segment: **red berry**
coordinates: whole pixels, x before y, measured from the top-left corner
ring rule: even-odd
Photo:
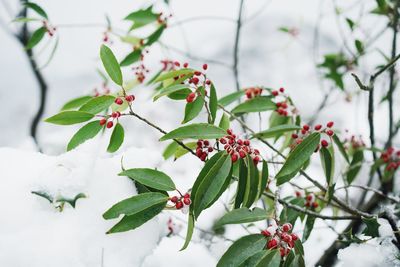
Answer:
[[[199,80],[197,77],[193,77],[192,80],[192,81],[194,84],[198,84]]]
[[[126,101],[131,102],[135,100],[135,96],[133,95],[127,95],[125,98]]]
[[[176,203],[178,202],[178,197],[176,196],[174,196],[170,198],[171,202]]]
[[[274,96],[276,96],[280,93],[279,92],[275,90],[270,93]]]
[[[335,122],[331,121],[327,123],[327,127],[330,128],[335,124],[333,123]]]
[[[298,137],[298,135],[294,133],[291,135],[293,139],[297,139]]]
[[[213,148],[212,147],[208,147],[207,151],[208,149],[208,152],[212,152],[213,150]]]
[[[186,68],[190,65],[188,63],[184,63],[183,66],[185,68]]]
[[[190,205],[191,203],[191,202],[190,198],[184,198],[183,203],[186,205]]]
[[[276,239],[270,239],[272,240],[268,241],[267,246],[268,249],[272,249],[277,247],[278,243]]]
[[[182,197],[186,198],[190,198],[190,195],[191,194],[187,193]]]
[[[331,130],[327,130],[326,133],[327,135],[332,136],[334,135],[334,132]]]
[[[195,70],[194,75],[199,76],[201,75],[201,72],[200,71],[196,71]]]
[[[100,125],[105,125],[107,121],[107,120],[103,118],[103,120],[102,118],[99,122]]]
[[[316,202],[313,202],[312,205],[313,208],[316,208],[320,205]]]
[[[266,237],[272,236],[270,235],[272,234],[268,231],[266,230],[262,230],[264,231],[260,231],[262,232],[260,233]]]
[[[310,126],[306,124],[304,126],[303,124],[303,128],[306,132],[307,131],[310,129]]]
[[[236,162],[238,159],[238,155],[235,153],[231,155],[231,158],[232,162]]]
[[[178,201],[175,206],[177,210],[178,209],[182,209],[183,207],[183,202],[182,201]]]
[[[207,85],[210,85],[211,83],[211,81],[207,79],[206,82]]]
[[[176,61],[174,63],[175,66],[180,67],[180,63]]]
[[[317,131],[319,131],[322,127],[322,125],[320,124],[317,125],[313,128]]]
[[[296,197],[301,197],[301,192],[300,191],[296,191],[295,193]]]
[[[114,118],[118,118],[120,115],[120,113],[118,112],[112,112],[111,116]]]
[[[246,157],[246,153],[244,151],[240,151],[239,154],[240,158],[245,158]]]
[[[285,90],[282,86],[279,90],[279,91],[283,93]]]
[[[207,70],[208,66],[207,64],[203,64],[203,67],[202,65],[203,70]]]
[[[244,144],[245,146],[249,146],[250,145],[250,141],[248,140],[244,140]]]
[[[115,102],[117,105],[122,105],[123,104],[123,100],[121,98],[117,98],[116,97]]]
[[[291,230],[292,229],[292,225],[290,223],[286,223],[282,226],[282,230],[285,232],[287,232]]]
[[[292,240],[294,241],[298,240],[298,236],[296,234],[292,233],[291,236]]]
[[[111,121],[109,121],[106,126],[108,128],[112,128],[113,126],[113,122]]]
[[[327,147],[329,144],[326,140],[322,140],[321,143],[321,144],[323,147]]]

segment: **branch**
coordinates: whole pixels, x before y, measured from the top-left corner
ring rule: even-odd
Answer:
[[[242,15],[244,0],[240,0],[239,8],[239,12],[237,20],[237,25],[236,30],[234,47],[233,56],[234,61],[233,66],[233,71],[235,80],[236,90],[239,91],[240,91],[239,75],[238,70],[238,52],[239,48],[240,32],[242,24],[241,19],[242,19]]]

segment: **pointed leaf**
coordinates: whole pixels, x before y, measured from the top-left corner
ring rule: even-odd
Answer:
[[[136,49],[130,53],[121,61],[120,66],[128,66],[140,60],[142,54],[142,50],[140,49]]]
[[[242,208],[236,209],[235,209],[227,213],[223,216],[215,223],[214,227],[217,228],[223,226],[221,225],[230,224],[240,224],[245,223],[254,222],[267,219],[267,214],[265,210],[257,207],[251,210],[245,207]]]
[[[31,2],[24,2],[23,5],[33,10],[38,14],[43,17],[43,18],[48,19],[48,15],[47,14],[40,6],[35,3]]]
[[[182,84],[176,84],[162,89],[158,91],[156,95],[154,96],[153,101],[155,101],[164,96],[169,95],[173,93],[188,89],[188,85]]]
[[[107,109],[113,104],[115,100],[115,96],[104,95],[102,96],[94,97],[83,105],[79,110],[93,114],[97,114]]]
[[[123,82],[122,72],[121,71],[120,66],[111,49],[105,45],[102,45],[100,51],[100,57],[102,61],[104,67],[106,71],[112,80],[118,85],[122,86]]]
[[[301,127],[297,125],[286,124],[282,124],[274,127],[272,127],[267,130],[254,134],[254,136],[264,138],[274,138],[283,134],[284,133],[302,129],[301,128]]]
[[[161,141],[172,139],[183,139],[187,138],[198,139],[213,139],[220,138],[226,135],[226,132],[222,129],[213,125],[205,123],[198,123],[196,124],[192,124],[180,127],[164,135],[160,140]]]
[[[219,99],[218,104],[223,105],[221,106],[226,106],[240,99],[240,97],[244,95],[244,91],[242,89],[241,91],[235,92],[225,96]]]
[[[88,96],[83,96],[71,100],[66,103],[61,109],[61,111],[69,110],[81,107],[84,104],[93,98],[94,97]]]
[[[78,111],[64,111],[46,119],[44,120],[47,122],[60,125],[68,125],[75,124],[87,121],[93,118],[94,116],[95,115],[86,112]]]
[[[194,216],[191,214],[189,214],[188,221],[188,225],[187,232],[184,245],[183,246],[180,250],[180,251],[185,250],[188,246],[191,240],[193,234],[194,228]]]
[[[33,32],[31,37],[28,42],[26,46],[26,49],[31,49],[37,45],[43,38],[47,30],[45,27],[41,27]]]
[[[117,123],[114,128],[114,129],[110,138],[109,147],[108,145],[107,151],[110,153],[112,153],[118,150],[122,144],[124,140],[124,129],[120,123]]]
[[[211,123],[214,124],[216,117],[216,115],[218,107],[218,99],[217,95],[216,90],[213,83],[212,82],[210,89],[209,107],[209,108],[211,115]]]
[[[83,143],[88,140],[93,138],[99,133],[102,128],[98,120],[89,123],[84,126],[76,132],[69,142],[67,147],[67,151],[69,151],[75,148]]]
[[[159,82],[162,81],[176,77],[178,77],[183,74],[193,74],[194,72],[194,70],[192,69],[185,68],[183,69],[175,70],[164,73],[158,76],[155,80],[155,82]]]
[[[274,110],[276,109],[276,105],[275,103],[271,101],[271,97],[265,96],[258,96],[260,97],[255,97],[244,102],[235,107],[232,111],[232,113],[237,114],[243,113],[258,112],[266,111],[270,110]]]
[[[185,114],[182,124],[186,123],[192,120],[198,116],[202,109],[204,104],[204,89],[205,88],[201,87],[199,89],[202,95],[203,96],[197,96],[195,100],[195,101],[186,104],[185,109]]]
[[[136,169],[131,169],[123,171],[118,175],[123,176],[127,176],[132,179],[139,182],[144,185],[155,189],[167,191],[171,191],[176,189],[175,185],[170,177],[164,173],[160,171],[152,169],[146,168],[134,168]]]

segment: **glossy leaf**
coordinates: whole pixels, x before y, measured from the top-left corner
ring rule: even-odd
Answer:
[[[43,10],[44,9],[35,3],[31,2],[24,2],[23,5],[30,9],[34,10],[35,12],[41,16],[46,19],[48,19],[48,17],[47,13]]]
[[[311,233],[314,226],[315,218],[315,217],[308,215],[307,216],[307,217],[305,225],[303,232],[302,242],[305,242],[309,237]]]
[[[61,109],[61,111],[70,110],[81,107],[84,104],[93,98],[94,97],[88,96],[83,96],[71,100],[66,103]]]
[[[115,96],[104,95],[102,96],[94,97],[83,105],[79,110],[93,114],[97,114],[107,109],[113,104],[115,100]]]
[[[100,57],[102,61],[104,67],[106,71],[112,80],[118,85],[122,86],[123,82],[122,72],[121,71],[120,66],[111,49],[105,45],[102,45],[100,51]]]
[[[261,112],[271,110],[275,110],[277,105],[273,102],[272,102],[270,97],[264,96],[258,96],[260,97],[255,97],[244,102],[235,107],[232,111],[232,113],[237,114],[244,113],[257,112]]]
[[[94,116],[95,115],[86,112],[78,111],[63,111],[53,116],[46,119],[45,121],[51,123],[59,125],[70,125],[79,123],[87,121],[93,118]]]
[[[136,62],[141,59],[142,51],[141,49],[136,49],[130,53],[120,62],[120,66],[128,66]]]
[[[86,141],[93,138],[99,133],[102,128],[98,120],[89,123],[84,126],[77,131],[71,139],[67,146],[67,151],[69,151],[84,143]]]
[[[175,185],[170,177],[166,174],[160,171],[152,169],[146,168],[136,168],[134,169],[129,169],[124,171],[119,174],[121,176],[127,176],[132,179],[139,182],[144,185],[155,189],[167,191],[171,191],[176,189]]]
[[[270,251],[267,251],[255,267],[280,267],[281,257],[278,250],[274,250]]]
[[[180,147],[179,144],[174,141],[170,143],[165,149],[163,153],[163,158],[166,160],[173,156],[175,153],[178,147]]]
[[[180,250],[180,251],[185,250],[188,246],[191,240],[193,234],[194,228],[194,216],[191,214],[189,214],[188,221],[188,226],[186,235],[185,242],[183,246]]]
[[[244,91],[242,90],[227,95],[223,97],[218,100],[218,104],[222,105],[223,106],[227,106],[232,103],[240,99],[240,97],[244,95]]]
[[[182,147],[183,146],[178,146],[174,154],[174,158],[177,159],[185,155],[189,152],[187,149]],[[184,144],[189,148],[193,150],[197,147],[197,142],[189,142]]]
[[[254,134],[254,136],[264,138],[274,138],[283,134],[284,133],[302,129],[301,128],[301,127],[297,125],[283,124],[284,125],[280,125],[273,127],[272,127],[267,130]]]
[[[230,123],[228,115],[227,116],[224,112],[221,118],[219,123],[219,127],[225,130],[228,130],[230,127]]]
[[[31,37],[28,42],[26,46],[26,49],[31,49],[37,45],[43,38],[45,35],[47,31],[48,30],[44,27],[41,27],[33,32]]]
[[[226,132],[222,129],[213,125],[208,124],[204,123],[199,123],[195,124],[192,124],[180,127],[164,135],[160,140],[161,141],[172,139],[183,139],[187,138],[198,139],[213,139],[220,138],[226,135]]]
[[[198,116],[202,109],[204,104],[204,89],[205,88],[201,87],[199,89],[202,95],[203,96],[199,96],[199,94],[194,101],[190,103],[187,103],[185,107],[185,113],[184,118],[182,122],[182,124],[186,123],[192,120]]]
[[[193,74],[194,72],[194,70],[192,69],[185,68],[183,69],[175,70],[164,73],[160,75],[156,78],[154,82],[159,82],[176,77],[178,77],[183,74]]]
[[[250,257],[254,255],[260,251],[264,248],[266,244],[266,240],[264,236],[260,234],[253,234],[251,235],[245,236],[241,238],[232,244],[229,248],[223,255],[219,261],[216,267],[233,267],[241,265],[244,262]]]
[[[328,185],[331,185],[333,181],[334,173],[334,156],[331,152],[330,149],[324,148],[326,147],[321,147],[320,149],[320,153],[321,163],[324,170],[325,175],[327,182]]]
[[[286,160],[284,164],[276,176],[278,186],[286,182],[293,178],[302,167],[310,158],[316,149],[319,144],[320,140],[320,133],[312,133],[301,142],[289,155]]]
[[[123,214],[124,215],[134,215],[139,213],[143,211],[150,210],[154,206],[160,204],[166,205],[169,196],[160,193],[154,192],[149,192],[147,193],[143,193],[129,198],[115,204],[108,210],[103,214],[104,219],[113,219],[118,217]]]
[[[107,234],[122,232],[132,230],[142,225],[157,215],[165,208],[166,202],[162,202],[154,205],[152,207],[138,212],[133,215],[126,215],[115,225],[108,231],[107,230]],[[145,193],[143,194],[147,194],[149,193]]]
[[[235,206],[234,204],[235,209],[240,207],[241,206],[243,202],[246,189],[247,179],[247,168],[244,159],[239,159],[239,178],[235,200]]]
[[[361,169],[364,158],[364,155],[363,150],[357,150],[354,154],[348,170],[347,173],[346,178],[348,183],[350,184],[353,182],[360,170]]]
[[[254,202],[256,198],[258,193],[259,178],[259,172],[250,156],[246,157],[247,170],[246,187],[243,202],[243,206],[247,207],[249,208]]]
[[[162,89],[157,92],[157,94],[153,97],[153,101],[155,101],[164,96],[166,96],[183,90],[187,90],[188,89],[188,85],[182,84],[176,84],[178,85],[173,85]]]
[[[160,25],[158,29],[151,34],[151,35],[147,37],[147,40],[145,44],[147,46],[149,46],[156,42],[161,36],[166,27],[164,26],[166,25]]]
[[[350,163],[350,161],[347,153],[342,143],[336,134],[334,134],[332,138],[333,138],[334,142],[338,148],[339,150],[339,151],[345,159],[347,163]]]
[[[151,6],[146,9],[136,11],[131,13],[124,18],[124,20],[128,20],[133,22],[133,26],[130,28],[132,29],[130,30],[139,28],[154,22],[158,20],[159,14],[153,13],[152,10],[152,6]]]
[[[211,116],[211,120],[210,123],[213,124],[214,124],[216,117],[218,106],[218,99],[215,87],[213,83],[212,82],[210,89],[209,107],[210,112]]]
[[[120,147],[122,144],[124,140],[124,129],[120,123],[117,123],[114,128],[112,134],[110,138],[110,141],[107,150],[110,153],[116,152]]]
[[[267,219],[267,214],[265,210],[257,207],[251,210],[245,207],[242,208],[236,209],[235,209],[227,213],[223,216],[215,223],[214,227],[217,228],[227,224],[240,224],[245,223],[254,222]]]
[[[262,194],[265,190],[268,183],[269,175],[268,165],[266,161],[264,159],[262,162],[262,170],[259,185],[258,191],[258,195],[256,199],[259,199],[262,195]]]
[[[198,187],[192,189],[193,202],[192,205],[195,218],[199,216],[202,211],[208,207],[217,200],[218,195],[219,197],[220,190],[226,184],[226,180],[230,178],[229,174],[230,174],[232,163],[230,156],[224,153],[215,163],[211,161],[211,167],[208,161],[203,168],[207,170],[205,173],[201,171],[196,181],[199,180]]]
[[[375,237],[379,237],[379,229],[380,225],[377,220],[377,218],[362,218],[362,221],[365,223],[366,227],[363,231],[362,233],[367,236]]]

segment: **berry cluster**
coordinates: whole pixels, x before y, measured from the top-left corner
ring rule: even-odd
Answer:
[[[392,147],[389,147],[388,149],[381,154],[381,158],[384,162],[386,165],[386,171],[396,171],[400,166],[400,150],[394,151],[396,150]]]
[[[206,86],[211,84],[211,81],[207,79],[205,73],[199,71],[195,71],[193,77],[189,78],[187,82],[193,86],[194,89],[195,90],[188,94],[186,100],[189,104],[190,103],[194,101],[197,97],[197,96],[201,96],[201,93],[198,87],[199,83],[200,84],[205,88]],[[208,66],[207,64],[203,64],[202,68],[205,72],[207,70]],[[188,64],[187,66],[185,62],[184,67],[187,68]],[[207,96],[207,92],[206,90],[204,92]]]
[[[121,115],[121,113],[117,111],[116,112],[112,112],[112,113],[113,114],[109,115],[104,116],[99,122],[101,126],[106,125],[106,128],[112,128],[114,124],[114,122],[115,118],[117,121],[118,119]],[[109,120],[110,119],[112,120]]]
[[[246,140],[239,139],[232,131],[233,130],[229,129],[227,131],[227,135],[222,138],[218,140],[220,144],[224,145],[224,149],[231,155],[231,158],[232,162],[236,162],[239,158],[245,158],[247,154],[248,155],[252,158],[253,161],[256,166],[261,159],[260,157],[260,153],[258,149],[253,149],[250,145],[250,141],[246,139]]]
[[[271,91],[271,95],[275,98],[276,104],[276,109],[275,111],[280,115],[285,117],[290,115],[291,114],[295,114],[296,109],[295,108],[291,103],[287,95],[284,94],[285,90],[282,86],[279,90],[275,90]]]
[[[190,195],[191,194],[187,193],[184,195],[183,195],[179,193],[179,195],[170,197],[169,199],[174,205],[177,210],[182,210],[186,214],[191,203]]]
[[[210,146],[210,142],[207,140],[201,140],[201,139],[197,141],[196,155],[203,161],[204,161],[207,159],[208,153],[212,152],[214,150],[212,146]]]
[[[365,144],[363,140],[361,135],[358,136],[352,135],[350,137],[345,139],[344,142],[345,142],[344,147],[345,149],[349,149],[350,148],[354,150],[355,150],[366,147],[365,146]]]
[[[251,99],[255,97],[260,96],[262,93],[262,88],[256,87],[250,87],[252,88],[248,88],[245,90],[245,94],[247,98],[247,99]]]
[[[317,201],[316,203],[316,198],[314,194],[310,193],[305,197],[305,207],[310,208],[317,209],[319,205]],[[295,191],[296,197],[301,198],[303,197],[301,192],[299,191]]]
[[[150,71],[150,70],[146,68],[144,64],[143,63],[137,66],[132,67],[132,68],[135,73],[137,80],[141,83],[143,83],[146,77],[147,73],[151,72]],[[141,57],[142,59],[141,61],[143,62],[144,55],[142,53]],[[145,50],[146,53],[148,53],[148,50]]]
[[[307,124],[303,125],[302,129],[297,133],[293,133],[291,138],[295,140],[294,141],[291,145],[291,149],[293,149],[303,141],[305,137],[306,137],[315,131],[318,132],[324,133],[328,136],[331,137],[334,135],[334,131],[330,128],[332,128],[334,124],[335,123],[331,121],[326,124],[326,128],[325,128],[320,124],[315,125],[313,129],[308,125]],[[326,139],[322,139],[320,145],[324,147],[328,147],[329,143]],[[315,152],[318,152],[319,148],[319,146],[318,146]]]
[[[176,66],[174,61],[166,59],[160,61],[162,65],[162,71],[169,71],[176,70]],[[188,63],[184,63],[184,65],[188,66]],[[180,65],[179,61],[178,64],[179,65]]]
[[[133,95],[127,95],[123,98],[129,103],[130,103],[134,101],[135,100],[135,96]],[[125,102],[124,101],[121,97],[117,97],[114,102],[116,103],[114,104],[121,105]]]
[[[294,246],[295,241],[298,240],[298,236],[293,233],[288,233],[292,230],[292,226],[290,223],[286,223],[282,225],[271,225],[265,230],[261,231],[261,234],[265,236],[268,240],[266,247],[267,249],[271,250],[275,249],[279,249],[281,257],[284,257],[289,254],[291,250]]]

